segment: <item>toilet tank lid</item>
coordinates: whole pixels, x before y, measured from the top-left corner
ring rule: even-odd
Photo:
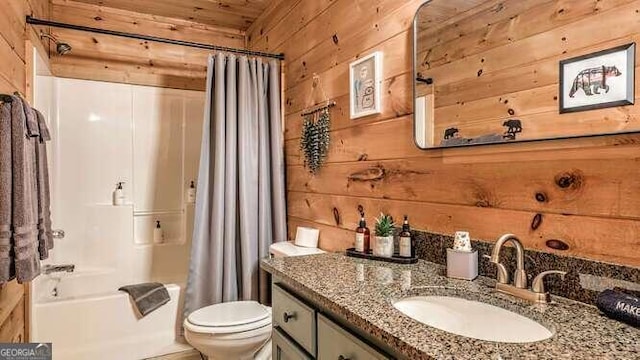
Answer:
[[[195,311],[188,316],[188,321],[195,325],[211,327],[237,326],[257,322],[263,320],[271,315],[269,308],[254,301],[236,301],[211,305]]]
[[[296,256],[318,254],[326,252],[318,248],[313,248],[297,246],[292,242],[284,241],[283,242],[279,242],[271,244],[269,250],[271,254],[275,257],[281,257]]]

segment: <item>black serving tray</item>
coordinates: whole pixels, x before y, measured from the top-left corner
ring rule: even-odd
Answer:
[[[370,250],[365,253],[357,251],[353,248],[348,248],[346,251],[346,255],[352,257],[367,259],[371,260],[382,261],[393,263],[404,264],[412,264],[418,262],[418,257],[402,257],[397,254],[391,257],[385,257],[373,255]]]

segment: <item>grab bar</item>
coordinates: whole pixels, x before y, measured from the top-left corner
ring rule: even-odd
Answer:
[[[75,268],[75,264],[64,264],[62,265],[44,265],[42,269],[43,273],[43,274],[47,275],[48,274],[60,272],[66,272],[70,273],[74,272]]]

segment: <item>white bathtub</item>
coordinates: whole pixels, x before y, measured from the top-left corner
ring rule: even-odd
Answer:
[[[118,291],[116,286],[113,291],[107,293],[76,296],[77,292],[71,290],[68,286],[80,285],[86,292],[87,288],[75,282],[85,283],[84,278],[101,278],[101,271],[90,271],[94,276],[73,276],[61,279],[57,297],[44,293],[34,293],[32,341],[41,342],[51,342],[53,346],[53,358],[64,360],[86,359],[123,360],[137,360],[189,349],[191,348],[178,340],[176,335],[180,325],[180,286],[173,284],[166,285],[171,298],[170,302],[141,319],[137,318],[127,294]],[[39,282],[47,282],[52,280],[42,276]],[[37,288],[50,290],[51,286],[38,286]],[[70,294],[75,296],[64,296]]]

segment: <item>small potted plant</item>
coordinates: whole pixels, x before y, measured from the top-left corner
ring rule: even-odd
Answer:
[[[373,246],[373,255],[380,256],[389,257],[393,256],[394,246],[394,231],[395,225],[393,219],[390,215],[381,213],[379,218],[376,219],[375,230],[375,246]]]

